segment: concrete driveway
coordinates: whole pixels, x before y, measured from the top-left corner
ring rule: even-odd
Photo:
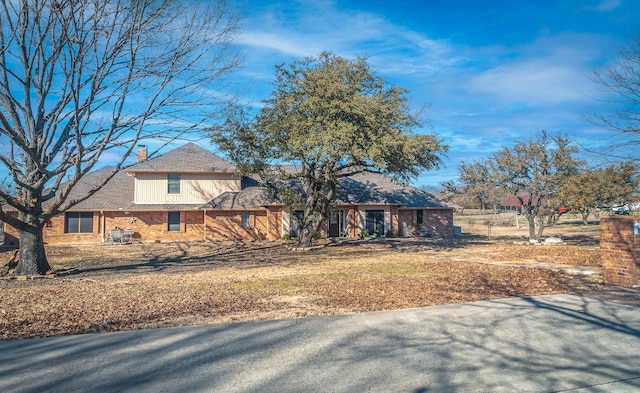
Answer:
[[[385,312],[288,320],[94,334],[0,342],[0,392],[564,392],[640,392],[640,298],[638,290],[620,290],[602,294],[539,296]]]

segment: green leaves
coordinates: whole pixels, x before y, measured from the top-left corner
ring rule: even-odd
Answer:
[[[525,209],[530,225],[530,238],[536,237],[534,221],[539,215],[554,214],[558,210],[554,208],[543,211],[544,207],[560,191],[566,179],[577,172],[582,162],[573,157],[577,150],[566,137],[559,135],[552,136],[545,131],[540,131],[536,138],[517,143],[512,147],[504,147],[488,159],[470,164],[460,164],[460,179],[465,191],[473,195],[480,205],[490,204],[496,207],[504,197],[513,195],[517,197]],[[541,236],[543,231],[539,230],[537,237]],[[540,224],[540,228],[544,228],[544,224]],[[553,220],[546,222],[552,224]]]
[[[416,135],[413,131],[421,126],[417,116],[408,107],[405,89],[386,85],[384,79],[373,72],[364,57],[350,60],[325,51],[317,58],[308,58],[276,66],[275,88],[262,110],[250,122],[243,111],[234,112],[225,125],[212,131],[213,140],[235,161],[254,169],[265,169],[275,164],[289,163],[299,166],[298,174],[286,173],[284,178],[296,178],[306,194],[305,224],[307,215],[320,212],[320,219],[324,219],[335,194],[335,188],[341,178],[365,171],[384,172],[405,182],[424,170],[433,169],[441,163],[441,156],[448,148],[434,133]]]

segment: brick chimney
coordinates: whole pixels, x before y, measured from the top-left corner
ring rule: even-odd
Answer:
[[[147,159],[147,149],[146,145],[138,145],[137,154],[137,162],[141,162]]]

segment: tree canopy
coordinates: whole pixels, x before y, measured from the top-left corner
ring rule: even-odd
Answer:
[[[570,143],[569,139],[561,135],[551,135],[545,131],[540,131],[536,137],[526,141],[518,142],[512,147],[504,147],[489,158],[469,164],[461,163],[459,168],[460,176],[459,180],[464,189],[490,201],[508,196],[515,196],[522,206],[529,224],[529,239],[540,239],[545,226],[552,224],[554,219],[565,210],[558,210],[562,202],[555,197],[561,189],[565,180],[570,176],[576,174],[582,162],[574,157],[578,149]],[[539,219],[544,216],[552,220],[547,222]]]
[[[240,58],[230,46],[239,20],[228,8],[224,0],[204,4],[193,2],[188,5],[168,0],[68,0],[64,1],[0,0],[0,164],[8,175],[6,185],[0,189],[0,219],[16,228],[20,236],[20,263],[16,271],[23,274],[44,273],[50,269],[43,246],[42,227],[51,217],[71,208],[94,193],[122,167],[139,140],[146,138],[169,138],[193,130],[202,130],[227,99],[211,93],[215,83],[238,66]],[[114,169],[88,193],[77,198],[69,198],[71,191],[84,175],[92,171],[100,158],[107,153],[116,157]]]
[[[567,178],[557,195],[563,201],[566,207],[581,215],[584,224],[588,223],[589,214],[599,208],[609,208],[615,205],[636,202],[632,199],[638,196],[638,188],[640,180],[637,171],[637,165],[630,161],[617,164],[613,164],[603,168],[585,169]]]
[[[213,139],[239,166],[247,171],[260,172],[264,181],[277,188],[280,183],[281,195],[291,189],[292,180],[300,186],[301,193],[292,195],[287,201],[290,206],[304,206],[299,242],[307,246],[330,212],[338,182],[342,178],[363,172],[382,172],[402,181],[408,181],[424,170],[433,169],[441,163],[441,155],[448,149],[434,133],[415,133],[421,125],[418,116],[408,107],[407,90],[391,85],[371,70],[365,57],[350,60],[325,51],[318,56],[276,66],[274,91],[261,110],[252,118],[241,110],[231,115],[225,125],[212,130]],[[296,170],[283,170],[283,164],[293,164]]]

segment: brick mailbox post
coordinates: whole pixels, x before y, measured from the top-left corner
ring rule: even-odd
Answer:
[[[600,249],[603,272],[604,283],[626,287],[631,287],[640,284],[640,234],[634,234],[634,226],[640,217],[628,216],[607,216],[600,219]]]

